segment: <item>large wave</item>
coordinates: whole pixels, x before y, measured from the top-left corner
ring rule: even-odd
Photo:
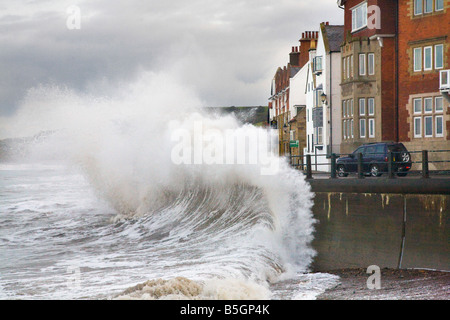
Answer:
[[[131,288],[122,294],[121,298],[267,298],[267,284],[299,272],[306,272],[315,253],[310,246],[313,231],[312,194],[302,175],[265,147],[270,141],[267,129],[242,124],[233,115],[221,116],[206,112],[198,107],[202,104],[191,92],[169,77],[146,72],[136,83],[124,86],[112,97],[104,98],[81,95],[71,90],[54,87],[41,87],[30,91],[17,115],[4,126],[9,134],[19,136],[46,130],[54,132],[50,137],[33,148],[30,157],[36,160],[62,161],[81,170],[99,196],[108,201],[116,211],[111,223],[121,224],[125,221],[134,221],[129,225],[137,234],[139,243],[151,244],[155,257],[155,274],[165,274],[164,279],[158,278]],[[231,135],[235,144],[217,147],[217,141],[226,142]],[[216,158],[208,162],[205,158],[205,149]],[[184,135],[191,139],[177,139]],[[131,230],[117,229],[123,233]],[[243,141],[244,148],[237,147]]]

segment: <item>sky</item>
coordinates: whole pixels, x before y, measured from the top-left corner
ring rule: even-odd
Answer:
[[[266,105],[270,92],[271,80],[278,67],[287,64],[291,47],[297,45],[302,32],[318,30],[321,22],[328,21],[332,24],[343,24],[343,13],[334,0],[183,0],[84,0],[0,0],[0,118],[13,116],[25,95],[32,88],[49,85],[65,86],[79,92],[111,94],[118,84],[131,81],[144,71],[169,73],[193,89],[205,106],[253,106]]]

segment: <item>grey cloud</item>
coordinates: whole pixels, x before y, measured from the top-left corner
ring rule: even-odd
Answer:
[[[35,1],[29,12],[23,14],[18,10],[0,16],[0,48],[0,116],[12,114],[28,88],[48,83],[65,85],[83,91],[96,90],[91,86],[98,80],[107,79],[112,82],[132,79],[140,69],[177,72],[179,77],[194,87],[206,105],[214,106],[235,105],[262,105],[266,103],[271,78],[277,67],[286,63],[291,45],[296,45],[302,31],[316,29],[321,21],[341,22],[341,11],[332,0],[303,1],[299,0],[264,1],[260,0],[218,0],[213,2],[204,0],[180,1],[122,1],[98,0],[94,1],[77,1],[81,11],[81,30],[68,30],[65,25],[67,17],[66,8],[74,3],[70,1],[45,1],[41,8],[39,2]]]

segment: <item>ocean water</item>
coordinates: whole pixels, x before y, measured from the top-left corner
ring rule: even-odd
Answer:
[[[282,236],[274,229],[274,217],[268,212],[266,200],[258,188],[241,185],[213,190],[190,189],[162,204],[149,213],[130,218],[120,218],[117,211],[97,195],[84,177],[76,170],[54,165],[26,164],[0,164],[0,299],[269,299],[313,299],[327,288],[336,284],[336,276],[308,273],[307,265],[310,260],[310,249],[304,254],[298,252],[298,260],[284,252]]]
[[[135,83],[123,87],[115,97],[91,97],[65,88],[45,87],[30,90],[15,117],[0,120],[1,136],[24,137],[44,131],[48,133],[45,139],[36,139],[27,144],[25,153],[20,160],[0,163],[0,299],[312,299],[338,282],[336,275],[310,273],[309,267],[316,254],[311,247],[315,222],[312,215],[313,195],[303,176],[289,167],[283,159],[265,149],[271,140],[268,130],[240,123],[235,117],[206,114],[195,107],[202,104],[186,88],[161,75],[147,74]],[[230,135],[235,142],[250,141],[241,149],[222,144]]]

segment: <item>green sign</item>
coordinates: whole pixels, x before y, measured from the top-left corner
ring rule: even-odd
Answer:
[[[291,140],[290,143],[290,147],[293,148],[298,148],[299,146],[299,141],[297,140]]]

